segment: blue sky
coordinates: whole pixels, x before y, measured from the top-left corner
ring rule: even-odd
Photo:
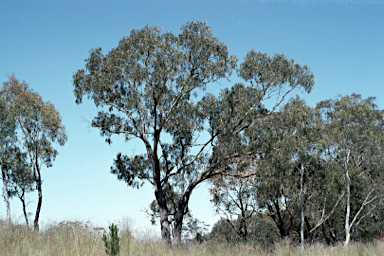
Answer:
[[[227,0],[135,1],[112,0],[106,1],[95,0],[13,1],[0,0],[0,83],[6,82],[8,73],[14,73],[18,79],[27,81],[33,89],[42,95],[44,100],[52,102],[61,114],[68,133],[69,140],[64,147],[58,147],[59,155],[51,168],[43,168],[43,204],[41,214],[42,223],[67,219],[89,220],[101,226],[126,217],[133,219],[136,226],[140,228],[150,227],[150,220],[143,211],[154,198],[153,189],[147,184],[138,191],[128,187],[109,172],[113,159],[119,151],[128,154],[141,152],[143,148],[139,141],[124,143],[123,138],[115,137],[112,145],[106,144],[96,129],[89,128],[88,123],[96,114],[96,109],[92,102],[86,101],[80,105],[76,105],[73,93],[72,74],[82,67],[90,49],[102,47],[104,54],[115,47],[123,36],[128,36],[131,29],[139,29],[148,24],[179,34],[181,25],[192,20],[206,21],[213,30],[213,34],[228,45],[230,54],[237,55],[240,63],[247,52],[252,49],[270,54],[281,53],[301,64],[310,66],[315,76],[315,87],[309,95],[301,95],[312,107],[321,100],[332,98],[338,94],[360,93],[363,97],[376,96],[379,108],[384,108],[384,0],[368,1],[319,0],[275,1],[240,0],[234,1]],[[206,185],[202,185],[192,195],[190,208],[195,217],[212,225],[219,218],[213,211]],[[13,216],[21,220],[22,213],[19,200],[11,200],[11,209]],[[29,194],[28,211],[35,213],[37,194]],[[5,218],[5,204],[0,200],[0,217]],[[217,84],[220,89],[231,85],[224,81]]]

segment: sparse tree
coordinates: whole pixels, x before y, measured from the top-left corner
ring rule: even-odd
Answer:
[[[211,203],[212,202],[217,213],[221,215],[221,218],[227,222],[244,242],[248,240],[249,228],[248,223],[255,214],[258,214],[259,207],[256,198],[256,187],[253,180],[253,176],[255,172],[252,168],[252,164],[239,159],[236,163],[232,163],[225,167],[229,169],[226,173],[229,175],[220,175],[216,176],[211,179],[213,187],[209,190],[212,197]]]
[[[57,142],[60,145],[64,145],[67,139],[65,127],[61,123],[61,117],[54,107],[52,103],[43,101],[41,96],[32,90],[26,82],[21,82],[12,75],[7,82],[3,83],[2,93],[6,96],[8,104],[10,104],[12,111],[10,116],[15,120],[17,128],[22,135],[18,138],[20,145],[26,150],[33,172],[33,179],[36,185],[38,193],[38,199],[34,223],[35,230],[39,230],[39,224],[38,224],[42,203],[42,181],[41,170],[43,165],[50,167],[58,154],[57,150],[53,148],[53,143]]]

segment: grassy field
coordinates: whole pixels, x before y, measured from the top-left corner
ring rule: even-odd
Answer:
[[[303,252],[300,248],[293,246],[287,241],[278,244],[266,251],[244,244],[233,246],[212,241],[206,242],[202,244],[193,244],[170,248],[162,244],[155,238],[148,235],[140,235],[139,239],[133,237],[129,230],[129,226],[119,225],[120,231],[120,255],[132,255],[155,256],[163,255],[184,256],[200,255],[203,256],[228,256],[232,255],[241,256],[249,255],[276,256],[302,256],[306,255],[317,256],[323,255],[336,256],[357,256],[384,255],[384,242],[367,245],[356,243],[352,244],[346,248],[341,245],[332,247],[328,247],[323,245],[314,245],[308,246]],[[12,225],[8,226],[1,222],[0,225],[0,255],[5,256],[22,256],[61,256],[90,255],[94,256],[101,255],[106,255],[101,232],[96,231],[89,225],[78,222],[63,222],[54,224],[46,225],[40,233],[35,232],[27,227],[20,225]]]

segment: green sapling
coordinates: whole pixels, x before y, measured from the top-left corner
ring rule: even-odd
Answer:
[[[111,227],[110,225],[109,228],[110,232],[109,233],[109,238],[107,235],[103,234],[103,238],[102,239],[106,248],[106,253],[109,255],[118,255],[120,250],[119,242],[120,238],[118,236],[118,230],[117,226],[112,223]]]

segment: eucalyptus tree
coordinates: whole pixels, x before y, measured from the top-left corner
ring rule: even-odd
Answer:
[[[211,202],[212,202],[217,213],[221,215],[221,219],[227,221],[228,223],[241,239],[243,241],[247,241],[249,232],[249,223],[254,215],[257,214],[259,209],[256,197],[256,187],[253,180],[253,176],[255,173],[254,169],[251,163],[243,159],[239,159],[234,163],[230,163],[225,168],[229,169],[225,172],[229,175],[222,175],[214,176],[211,180],[213,187],[209,189],[210,193],[212,196]]]
[[[7,221],[10,225],[11,221],[11,215],[9,199],[8,180],[9,172],[8,168],[6,168],[9,164],[9,160],[8,156],[9,148],[15,141],[15,124],[9,116],[11,111],[6,101],[5,95],[0,91],[0,167],[2,175],[3,187],[3,193],[6,205]]]
[[[302,250],[303,249],[305,240],[304,235],[305,216],[304,207],[304,176],[307,170],[311,169],[312,172],[319,170],[314,170],[315,167],[319,167],[318,146],[317,146],[322,134],[322,125],[319,117],[320,117],[316,110],[306,105],[305,102],[297,97],[296,99],[292,100],[284,106],[280,116],[283,121],[283,126],[289,127],[282,142],[284,143],[283,149],[290,158],[293,163],[294,167],[300,174],[300,202],[301,222],[300,233]],[[307,191],[311,193],[312,191]]]
[[[38,194],[38,199],[34,221],[34,227],[36,231],[40,228],[38,223],[42,204],[42,178],[41,174],[42,166],[51,167],[53,162],[58,154],[57,150],[52,146],[55,142],[63,146],[67,139],[65,127],[61,123],[61,116],[52,103],[43,101],[41,96],[37,93],[33,91],[25,81],[20,82],[13,74],[7,82],[3,83],[2,92],[6,95],[8,103],[12,109],[11,117],[15,120],[17,129],[21,134],[18,138],[19,143],[27,153],[30,164],[33,171],[33,179],[36,185]]]
[[[237,57],[229,55],[227,46],[212,35],[211,28],[202,22],[192,21],[182,26],[180,35],[175,35],[170,32],[163,33],[159,28],[146,26],[140,30],[132,30],[130,35],[121,39],[118,46],[105,55],[100,48],[91,50],[84,69],[78,70],[73,77],[74,91],[77,103],[81,103],[84,96],[94,101],[95,105],[101,108],[91,125],[99,129],[109,144],[113,135],[123,135],[126,141],[135,138],[141,141],[145,147],[146,153],[132,157],[119,153],[110,171],[130,186],[139,187],[145,181],[152,183],[159,208],[162,239],[171,244],[169,212],[167,201],[166,188],[171,185],[180,197],[177,203],[177,212],[174,217],[175,225],[174,240],[180,244],[183,220],[192,192],[198,185],[216,175],[225,173],[219,166],[243,153],[233,149],[226,149],[218,142],[228,140],[239,134],[258,118],[262,101],[275,95],[276,105],[269,111],[272,112],[281,103],[290,91],[299,88],[309,92],[313,85],[313,75],[308,67],[295,64],[293,60],[289,60],[282,54],[273,57],[253,50],[249,51],[236,73],[251,85],[237,84],[231,88],[222,90],[218,97],[203,91],[218,85],[215,82],[222,78],[228,78],[236,67]]]
[[[365,211],[367,207],[371,206],[380,196],[384,167],[382,164],[384,139],[383,128],[383,112],[377,109],[377,106],[374,104],[375,98],[371,97],[364,100],[359,94],[353,94],[350,96],[339,97],[332,100],[326,100],[318,103],[317,108],[322,112],[326,135],[324,138],[329,159],[338,164],[337,169],[343,172],[346,192],[345,233],[345,238],[344,245],[349,245],[351,229],[355,226],[357,226],[360,222],[371,210]],[[353,193],[357,196],[352,197]]]
[[[254,159],[255,173],[253,177],[254,191],[259,208],[263,213],[269,215],[274,221],[280,233],[280,237],[292,236],[293,232],[297,232],[303,248],[305,239],[312,240],[315,230],[332,215],[340,200],[334,201],[328,199],[328,204],[321,205],[324,199],[329,198],[332,178],[324,167],[321,142],[323,130],[319,112],[315,109],[309,106],[297,96],[293,98],[278,111],[248,129],[245,134],[249,141],[258,142],[258,148],[264,150]],[[330,180],[329,184],[322,184],[324,180]],[[317,209],[323,209],[320,213]],[[329,207],[331,202],[333,208]]]
[[[312,120],[305,115],[310,116],[310,107],[306,106],[304,102],[298,99],[292,99],[278,111],[268,116],[259,122],[252,125],[244,134],[247,140],[257,144],[257,148],[261,151],[253,157],[254,172],[254,176],[250,177],[252,182],[253,192],[259,211],[271,217],[279,230],[281,237],[289,236],[291,232],[295,227],[297,206],[300,198],[297,190],[298,178],[296,170],[301,156],[298,150],[301,124],[307,126]]]

